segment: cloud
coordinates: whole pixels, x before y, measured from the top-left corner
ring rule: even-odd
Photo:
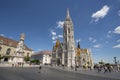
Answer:
[[[52,36],[52,40],[56,40],[57,38],[57,36]]]
[[[118,16],[120,16],[120,9],[118,12]]]
[[[57,28],[63,28],[64,22],[65,21],[58,21],[57,24]]]
[[[38,51],[42,51],[44,49],[39,48]]]
[[[56,32],[55,31],[51,31],[51,34],[54,36],[56,36]]]
[[[52,41],[52,43],[56,43],[56,41]]]
[[[96,41],[96,39],[95,39],[91,42],[95,43]]]
[[[63,35],[58,35],[59,38],[63,38]]]
[[[89,41],[92,41],[94,39],[91,37],[89,37]]]
[[[55,43],[56,39],[58,38],[56,32],[53,30],[51,30],[51,38],[53,43]]]
[[[95,23],[96,22],[101,18],[101,19],[105,17],[107,14],[110,8],[106,5],[104,6],[103,7],[103,8],[96,12],[92,14],[92,19],[93,17]]]
[[[6,36],[4,34],[0,34],[0,36]]]
[[[107,36],[107,38],[111,38],[112,36],[112,31],[108,31],[106,38]]]
[[[108,31],[108,34],[111,34],[112,32],[113,31]]]
[[[119,42],[120,42],[120,38],[119,40],[116,41]]]
[[[119,26],[115,28],[113,32],[113,33],[118,34],[120,34],[120,26]]]
[[[92,47],[96,48],[100,48],[102,46],[99,44],[95,45]]]
[[[89,39],[89,41],[93,42],[94,44],[97,40],[91,37],[87,38]]]
[[[81,39],[77,39],[76,41],[77,43],[81,41]]]
[[[120,44],[113,46],[113,48],[120,48]]]

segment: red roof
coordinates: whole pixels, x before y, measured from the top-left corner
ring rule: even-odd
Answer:
[[[7,45],[5,46],[17,47],[18,43],[18,41],[12,39],[2,36],[0,36],[0,44]],[[25,48],[25,50],[28,50],[33,51],[33,50],[29,48],[24,44]]]

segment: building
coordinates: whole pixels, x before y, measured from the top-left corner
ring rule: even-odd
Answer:
[[[23,59],[25,57],[31,57],[31,56],[33,52],[33,50],[28,47],[24,44],[23,43],[22,41],[24,40],[22,35],[21,34],[20,41],[18,41],[2,36],[0,36],[0,55],[4,58],[0,61],[11,63],[11,62],[16,59],[14,59],[16,55],[18,57],[17,53],[22,51],[22,55]],[[22,42],[22,47],[20,43]],[[23,49],[19,48],[21,47],[25,49]]]
[[[84,49],[80,48],[80,45],[78,41],[78,45],[76,49],[76,58],[75,56],[76,60],[75,58],[76,66],[83,67],[89,67],[93,68],[94,65],[91,53],[91,50],[89,49]]]
[[[53,46],[52,53],[52,64],[55,65],[59,65],[57,66],[62,65],[64,65],[69,67],[71,66],[75,67],[76,66],[80,66],[87,65],[89,63],[90,66],[93,66],[93,62],[91,55],[91,53],[89,49],[86,49],[76,48],[75,44],[74,35],[74,29],[72,20],[69,13],[69,11],[67,8],[67,13],[66,18],[64,22],[63,31],[63,42],[60,42],[57,38],[55,45]],[[79,56],[78,54],[79,51]],[[91,63],[92,65],[90,65]]]
[[[39,60],[42,64],[46,65],[44,64],[51,64],[51,57],[52,59],[51,55],[51,51],[47,50],[45,50],[43,51],[37,52],[32,55],[31,59],[34,60]]]

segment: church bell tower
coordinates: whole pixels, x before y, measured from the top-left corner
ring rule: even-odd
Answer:
[[[65,62],[64,65],[65,63],[68,67],[72,66],[75,66],[75,45],[74,36],[74,32],[73,23],[69,13],[69,9],[67,9],[67,13],[66,18],[64,22],[63,30],[63,34],[64,46],[64,52],[65,58]]]

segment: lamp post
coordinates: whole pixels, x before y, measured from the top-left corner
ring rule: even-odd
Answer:
[[[75,56],[75,71],[77,71],[77,67],[76,58]]]
[[[116,57],[114,57],[114,61],[116,66],[117,66],[117,62]]]

